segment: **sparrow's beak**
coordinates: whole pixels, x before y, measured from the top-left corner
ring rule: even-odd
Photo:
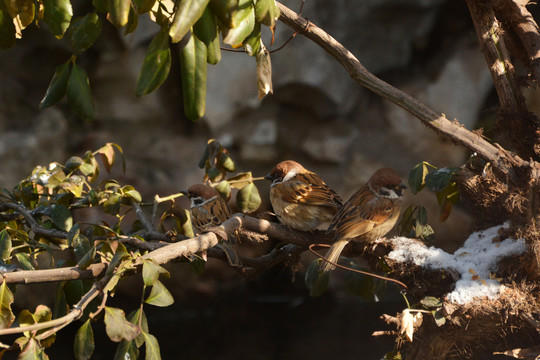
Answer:
[[[187,190],[182,190],[184,191],[179,192],[185,196],[189,197],[189,194]]]
[[[267,180],[273,181],[273,176],[271,174],[268,174],[263,178]]]
[[[405,184],[401,183],[402,184],[398,185],[398,188],[403,189],[407,189],[407,186]]]

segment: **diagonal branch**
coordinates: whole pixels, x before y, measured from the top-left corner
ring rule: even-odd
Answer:
[[[442,114],[437,113],[416,99],[378,78],[368,71],[353,54],[326,32],[280,3],[277,4],[280,10],[280,20],[288,26],[310,39],[326,51],[340,63],[355,81],[404,109],[419,119],[426,125],[438,133],[468,148],[493,165],[500,173],[513,175],[513,167],[529,166],[540,167],[538,163],[530,164],[518,157],[511,155],[502,148],[491,144],[478,135],[470,131],[456,121],[450,121]]]

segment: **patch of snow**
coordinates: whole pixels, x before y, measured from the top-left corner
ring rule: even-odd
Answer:
[[[502,243],[492,241],[498,236],[500,229],[509,227],[507,223],[481,231],[472,233],[461,248],[451,254],[432,246],[428,248],[421,242],[407,238],[399,237],[392,239],[395,248],[387,257],[399,262],[410,262],[416,265],[433,269],[455,269],[460,275],[460,279],[456,282],[454,290],[447,294],[447,299],[452,302],[460,304],[468,303],[477,297],[485,296],[490,299],[496,299],[500,293],[502,286],[496,279],[490,279],[491,271],[495,271],[498,261],[505,256],[522,254],[527,248],[524,240],[505,239]]]

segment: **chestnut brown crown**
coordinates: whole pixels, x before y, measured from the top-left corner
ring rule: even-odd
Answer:
[[[403,183],[401,177],[394,169],[390,168],[381,168],[374,173],[370,178],[368,182],[368,186],[373,192],[379,196],[392,198],[401,197],[403,190],[407,188]]]
[[[295,161],[291,160],[286,160],[279,163],[273,168],[269,174],[265,176],[265,179],[272,181],[274,183],[278,183],[283,181],[287,175],[294,174],[301,172],[306,171],[306,170],[302,165]]]
[[[204,184],[194,184],[188,188],[187,192],[185,192],[188,197],[190,198],[194,198],[199,197],[205,200],[207,200],[219,195],[219,193],[212,187],[208,185]]]

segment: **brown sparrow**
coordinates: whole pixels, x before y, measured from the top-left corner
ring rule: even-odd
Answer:
[[[327,259],[336,264],[344,247],[352,240],[368,243],[383,236],[393,228],[399,216],[402,199],[402,191],[406,188],[397,172],[390,168],[381,168],[374,173],[365,185],[353,194],[336,215],[327,229],[327,233],[335,233],[335,241],[326,254]],[[336,267],[328,262],[324,261],[319,268],[323,272],[332,270]]]
[[[214,226],[218,226],[232,215],[226,202],[214,188],[205,184],[194,184],[188,188],[187,192],[183,192],[191,199],[191,208],[190,206],[191,220],[193,226],[199,234]],[[225,253],[228,259],[230,265],[239,267],[240,263],[237,255],[229,244],[222,242],[219,246]]]
[[[342,204],[342,199],[331,189],[326,184],[317,174],[306,169],[301,165],[295,161],[287,160],[277,164],[265,178],[272,181],[270,189],[270,200],[274,211],[280,222],[295,229],[305,231],[310,231],[318,229],[326,229],[334,216],[338,211]]]

